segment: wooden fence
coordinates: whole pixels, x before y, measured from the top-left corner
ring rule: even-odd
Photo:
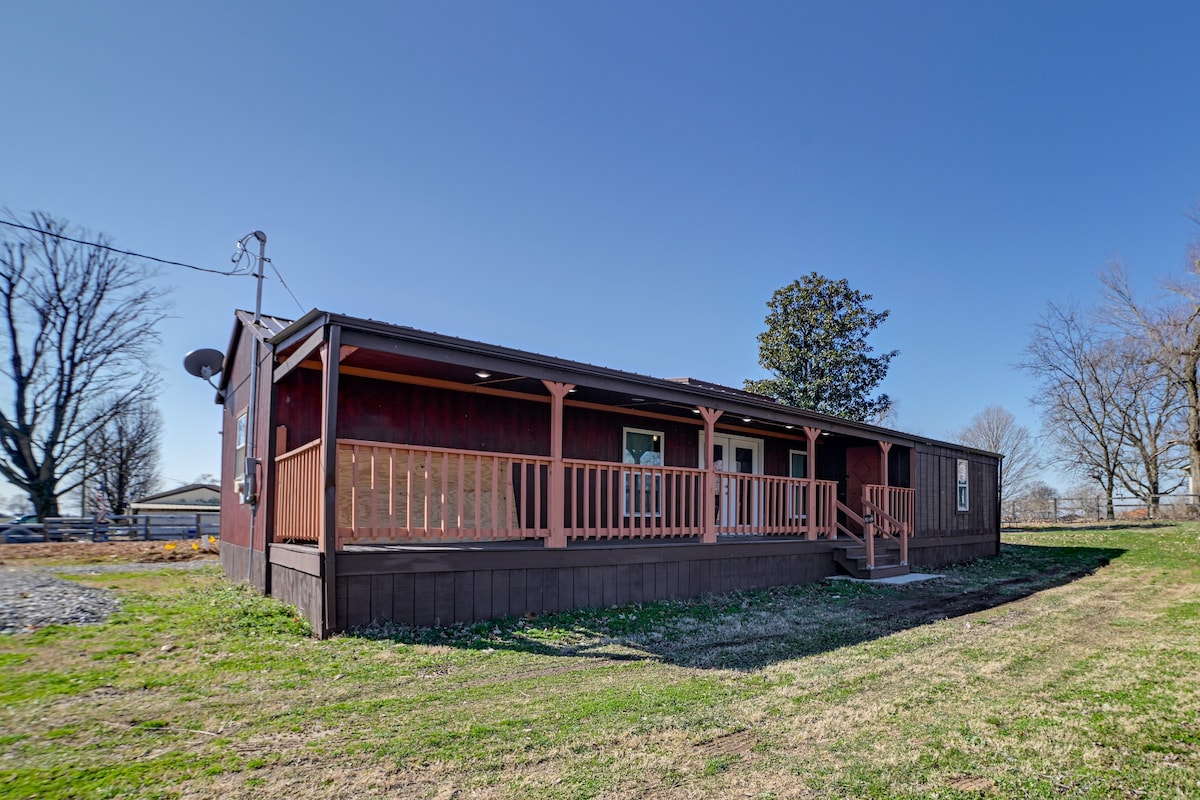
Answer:
[[[100,523],[94,517],[54,517],[39,523],[26,523],[10,525],[3,532],[0,541],[14,542],[104,540],[163,540],[193,538],[220,538],[220,512],[201,512],[193,514],[158,514],[113,516]]]

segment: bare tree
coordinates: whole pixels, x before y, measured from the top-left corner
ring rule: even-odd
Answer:
[[[36,211],[22,221],[7,213],[8,219],[22,227],[10,227],[0,242],[0,377],[9,384],[0,401],[0,474],[27,494],[40,517],[58,515],[58,498],[79,486],[86,442],[125,408],[152,393],[154,379],[146,362],[158,340],[156,329],[163,316],[163,291],[153,282],[153,274],[111,250],[67,241],[68,223]],[[78,231],[71,238],[91,240],[87,231]]]
[[[1172,299],[1161,305],[1147,305],[1138,299],[1129,284],[1127,273],[1120,264],[1113,264],[1100,276],[1106,297],[1106,310],[1113,322],[1131,337],[1144,339],[1150,344],[1153,359],[1162,369],[1168,380],[1176,384],[1183,393],[1184,421],[1180,442],[1186,449],[1188,456],[1189,494],[1200,492],[1200,283],[1195,279],[1200,267],[1194,266],[1190,275],[1164,284]]]
[[[1014,498],[1026,487],[1038,465],[1036,441],[1027,428],[1018,424],[1014,416],[1001,406],[992,405],[975,415],[967,426],[951,435],[952,440],[971,447],[1004,454],[1001,477],[1001,497]]]
[[[156,488],[161,428],[161,416],[150,400],[140,400],[125,406],[91,437],[86,446],[89,481],[99,481],[104,488],[108,502],[113,512],[120,514],[128,513],[128,503],[153,492]]]
[[[1042,409],[1043,425],[1056,456],[1056,462],[1077,476],[1086,478],[1098,484],[1106,496],[1107,518],[1114,518],[1113,496],[1116,488],[1127,428],[1117,387],[1123,383],[1128,362],[1113,350],[1107,337],[1077,311],[1050,303],[1035,327],[1021,366],[1038,379],[1039,393],[1032,399]]]
[[[1123,450],[1118,462],[1117,475],[1123,487],[1133,495],[1145,499],[1149,518],[1157,518],[1161,495],[1172,493],[1184,484],[1187,475],[1181,471],[1187,462],[1182,426],[1185,410],[1182,388],[1158,362],[1145,340],[1126,338],[1113,341],[1114,348],[1122,354],[1125,368],[1122,372],[1122,380],[1114,386],[1124,434]]]

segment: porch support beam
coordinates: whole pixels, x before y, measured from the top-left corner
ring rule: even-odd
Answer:
[[[715,424],[722,415],[723,411],[701,406],[697,406],[704,423],[705,433],[705,470],[702,489],[702,542],[707,543],[716,543],[716,509],[717,475],[714,458],[714,442]]]
[[[336,592],[337,510],[336,496],[337,458],[337,422],[339,383],[338,357],[330,354],[340,354],[341,327],[335,325],[330,327],[327,342],[321,351],[323,364],[322,397],[322,425],[321,432],[323,493],[321,497],[322,511],[318,548],[323,557],[324,567],[323,584],[324,594],[322,639],[337,628]]]
[[[277,383],[298,367],[323,344],[326,331],[322,328],[314,332],[281,364],[273,370],[273,382]]]
[[[807,496],[806,501],[807,513],[805,523],[805,535],[808,540],[816,540],[818,535],[815,482],[816,478],[815,447],[822,429],[805,426],[803,429],[807,439],[806,464],[806,473],[808,480],[805,491]],[[833,513],[832,508],[828,512]]]
[[[551,394],[551,462],[549,472],[548,503],[548,522],[549,534],[546,545],[551,548],[565,548],[567,544],[566,530],[564,526],[565,478],[563,459],[563,416],[564,398],[574,388],[573,384],[544,380],[542,382]]]

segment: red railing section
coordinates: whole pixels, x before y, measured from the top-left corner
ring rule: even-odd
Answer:
[[[544,538],[548,535],[547,504],[548,458],[523,455],[397,445],[351,440],[338,440],[338,487],[337,536],[340,545],[406,542],[462,542]]]
[[[320,440],[307,444],[277,457],[275,476],[275,541],[318,542],[321,525],[321,501],[322,493]]]
[[[550,478],[554,462],[548,457],[405,445],[345,439],[337,441],[337,547],[353,544],[543,540],[550,536]],[[715,493],[716,517],[711,526],[718,535],[834,538],[847,533],[839,523],[836,482],[723,472],[710,474],[702,469],[562,459],[562,528],[567,540],[652,539],[702,536],[705,491]],[[322,487],[320,442],[313,442],[277,458],[275,541],[316,542],[320,536]],[[889,495],[890,507],[904,509],[904,503]]]
[[[568,539],[663,538],[700,535],[702,531],[701,504],[704,470],[695,469],[564,459],[565,483],[564,521]]]

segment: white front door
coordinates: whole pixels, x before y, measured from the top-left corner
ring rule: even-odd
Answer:
[[[735,475],[761,475],[763,471],[763,440],[740,436],[717,433],[713,436],[714,464],[719,474],[717,488],[717,525],[722,526],[753,526],[758,522],[758,492],[752,480],[735,477]],[[699,432],[700,453],[699,462],[704,468],[706,451],[704,431]]]

